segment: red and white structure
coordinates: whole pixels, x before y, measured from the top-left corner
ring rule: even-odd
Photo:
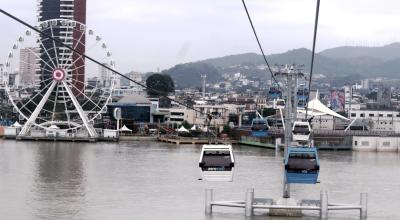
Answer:
[[[101,118],[101,114],[107,111],[106,106],[110,102],[112,93],[114,89],[115,75],[111,74],[111,84],[107,87],[87,83],[87,77],[100,77],[98,71],[99,65],[84,60],[81,54],[72,52],[66,47],[46,37],[41,37],[27,29],[16,41],[12,46],[5,63],[2,77],[5,82],[5,89],[16,113],[18,113],[21,122],[25,122],[18,136],[27,137],[44,136],[49,133],[54,134],[54,129],[58,135],[71,137],[75,136],[93,138],[99,136],[93,126],[95,119]],[[76,21],[65,19],[52,19],[41,22],[36,26],[43,32],[49,34],[54,38],[60,39],[67,45],[76,50],[81,46],[86,49],[85,54],[94,58],[102,63],[106,63],[110,68],[115,68],[110,52],[100,36],[96,35],[94,31],[87,28],[85,24]],[[18,69],[21,48],[28,48],[35,55],[36,59],[33,63],[36,67],[35,82],[31,85],[25,85],[17,83],[20,73]],[[85,44],[80,40],[85,36]],[[71,37],[71,34],[79,37]],[[36,50],[31,48],[41,48]]]

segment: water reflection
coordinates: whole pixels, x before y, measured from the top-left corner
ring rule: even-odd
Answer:
[[[35,171],[34,183],[31,188],[34,202],[32,205],[33,206],[35,218],[42,219],[67,219],[73,216],[82,216],[83,210],[79,207],[84,207],[85,201],[85,174],[82,160],[83,148],[76,143],[43,142],[36,145],[34,149],[35,153]]]

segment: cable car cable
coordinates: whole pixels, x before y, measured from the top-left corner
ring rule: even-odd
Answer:
[[[251,18],[246,5],[245,0],[242,0],[243,5],[247,15],[248,19],[250,23],[255,37],[258,44],[260,50],[263,56],[263,58],[266,64],[271,75],[271,77],[278,86],[280,90],[282,89],[279,84],[274,75],[273,74],[273,73],[268,62],[261,44],[260,42],[254,26]]]
[[[314,27],[313,44],[311,61],[310,72],[308,89],[307,102],[306,112],[305,116],[305,120],[307,120],[308,110],[308,105],[310,94],[312,79],[313,70],[315,51],[316,40],[317,34],[318,24],[319,12],[320,4],[320,0],[317,0],[316,11]]]
[[[121,77],[126,79],[148,90],[150,90],[171,101],[176,102],[176,103],[201,114],[202,115],[207,115],[208,117],[212,117],[212,115],[211,114],[203,113],[203,112],[192,107],[186,104],[171,98],[165,95],[163,95],[164,92],[151,88],[142,83],[136,81],[130,78],[102,63],[79,51],[59,40],[43,32],[37,28],[33,26],[13,15],[7,12],[0,8],[0,12],[8,17],[29,28],[33,30],[41,35],[50,39],[53,41],[58,43],[64,47],[65,47],[86,58],[91,61],[112,72],[120,76]]]

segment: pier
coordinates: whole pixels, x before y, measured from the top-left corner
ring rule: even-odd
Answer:
[[[304,210],[313,211],[318,211],[321,219],[328,219],[329,211],[340,211],[355,210],[359,212],[360,219],[366,219],[367,217],[368,193],[360,193],[360,204],[329,203],[328,198],[328,191],[321,191],[319,200],[304,199],[298,202],[292,200],[284,204],[279,204],[280,202],[270,198],[256,198],[254,195],[254,189],[247,189],[244,200],[217,201],[213,199],[214,189],[205,189],[205,213],[208,215],[212,215],[213,209],[215,207],[227,207],[244,209],[245,215],[247,217],[253,216],[254,210],[269,210],[268,215],[277,215],[281,216],[283,214],[286,216],[301,216],[301,212]]]
[[[44,136],[42,137],[22,136],[18,136],[14,139],[22,141],[55,141],[74,142],[95,142],[99,140],[101,139],[96,138],[84,137],[86,138],[74,137],[48,137]]]
[[[364,130],[366,131],[360,130],[331,130],[317,129],[313,129],[313,134],[314,138],[328,138],[335,137],[356,136],[366,136],[387,137],[400,137],[400,133],[396,133],[393,131],[370,131]],[[284,130],[282,129],[270,129],[269,132],[273,137],[282,137],[284,134]]]
[[[166,136],[160,136],[159,138],[158,136],[158,141],[163,142],[177,144],[177,145],[182,144],[227,144],[238,144],[238,141],[225,139],[208,139],[202,138],[189,138],[174,136],[164,137]]]

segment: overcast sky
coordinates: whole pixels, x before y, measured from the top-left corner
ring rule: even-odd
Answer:
[[[123,72],[127,72],[132,70],[144,72],[168,68],[180,63],[188,62],[234,54],[259,51],[244,10],[241,0],[100,0],[87,0],[87,25],[103,37],[108,44],[116,61],[117,69]],[[369,46],[380,46],[400,40],[400,1],[396,0],[321,0],[320,19],[317,44],[317,51],[333,47],[346,45]],[[267,54],[284,52],[291,49],[303,47],[311,49],[316,0],[246,0],[247,4],[257,30],[264,49]],[[5,59],[15,39],[26,29],[19,24],[0,14],[0,54],[1,62]],[[0,7],[30,23],[34,24],[36,14],[37,0],[0,0]]]

